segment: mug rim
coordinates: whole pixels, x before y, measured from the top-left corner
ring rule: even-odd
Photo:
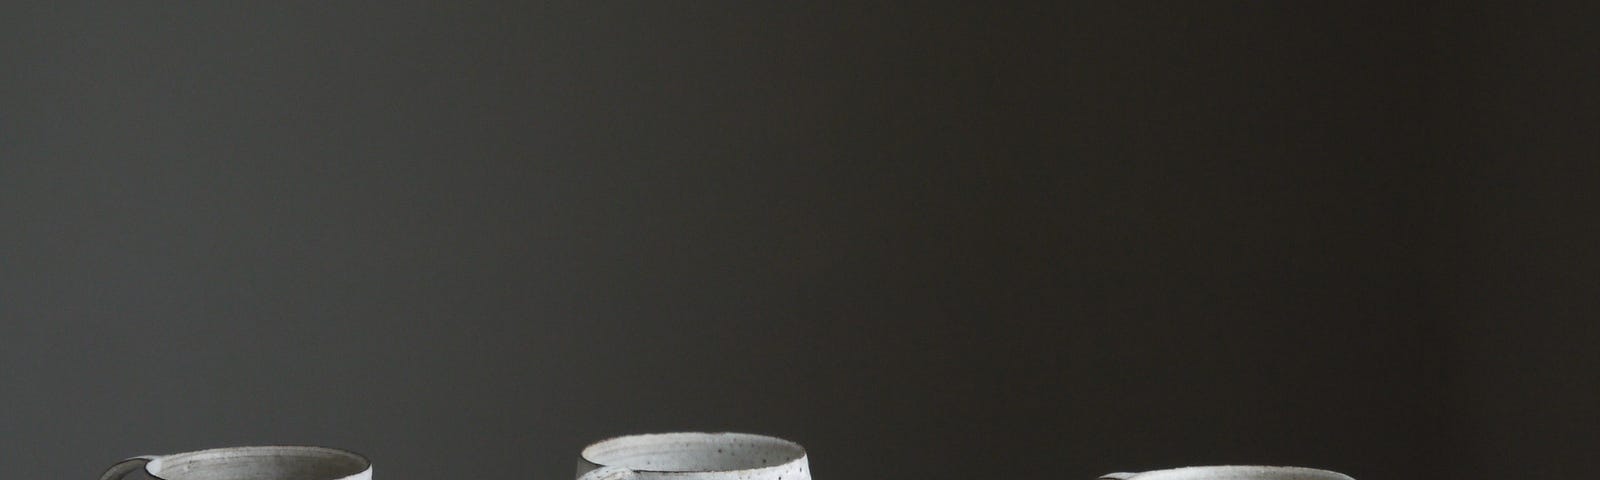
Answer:
[[[647,473],[654,475],[697,475],[709,473],[746,473],[780,469],[806,460],[808,455],[804,447],[796,442],[775,436],[738,432],[716,432],[682,431],[617,435],[590,443],[580,451],[580,458],[583,462],[595,467],[618,466],[634,472]],[[795,449],[797,455],[783,462],[751,468],[710,469],[688,470],[660,470],[645,468],[635,468],[623,465],[611,465],[599,463],[590,456],[591,450],[604,444],[625,440],[670,436],[684,436],[702,438],[722,436],[732,436],[775,441]]]
[[[1204,466],[1190,466],[1161,469],[1138,472],[1127,478],[1132,480],[1159,474],[1175,474],[1196,473],[1200,474],[1217,473],[1265,474],[1288,473],[1309,474],[1323,477],[1333,480],[1354,480],[1351,476],[1335,471],[1311,467],[1289,466],[1255,465],[1208,465]]]
[[[345,449],[321,446],[301,445],[253,445],[245,446],[221,447],[154,456],[141,467],[148,476],[161,480],[170,480],[159,473],[170,459],[192,460],[262,456],[276,456],[325,458],[332,456],[354,460],[358,469],[330,480],[349,480],[363,477],[370,478],[373,463],[364,455]]]

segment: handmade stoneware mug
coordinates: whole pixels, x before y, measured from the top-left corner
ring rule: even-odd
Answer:
[[[372,466],[366,458],[352,452],[330,448],[306,446],[249,446],[212,449],[166,455],[133,457],[113,465],[102,475],[100,480],[371,480]]]
[[[1332,471],[1300,467],[1265,466],[1198,466],[1132,473],[1126,472],[1101,475],[1100,480],[1353,480],[1351,477]]]
[[[805,450],[796,443],[769,436],[739,433],[680,432],[623,436],[600,441],[582,449],[577,472],[579,480],[810,480],[810,472]]]

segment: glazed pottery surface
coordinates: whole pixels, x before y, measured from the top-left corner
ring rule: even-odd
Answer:
[[[582,480],[810,480],[810,473],[805,450],[796,443],[769,436],[739,433],[680,432],[624,436],[605,440],[590,445],[582,451],[578,465],[578,477]]]
[[[1354,480],[1343,474],[1331,471],[1311,468],[1275,466],[1199,466],[1130,473],[1114,473],[1101,476],[1101,480]]]
[[[332,448],[303,446],[249,446],[221,448],[173,454],[134,457],[115,464],[102,475],[101,480],[371,480],[372,467],[367,459],[355,453]]]

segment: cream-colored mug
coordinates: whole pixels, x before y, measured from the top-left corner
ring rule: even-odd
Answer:
[[[740,433],[680,432],[623,436],[600,441],[592,444],[582,450],[577,471],[579,480],[810,480],[810,471],[805,450],[797,443],[770,436]]]
[[[333,448],[304,446],[249,446],[211,449],[166,455],[133,457],[113,465],[101,476],[101,480],[371,480],[372,468],[370,461],[358,454]]]
[[[1341,473],[1313,468],[1274,466],[1197,466],[1132,473],[1128,472],[1106,474],[1101,476],[1100,480],[1354,480]]]

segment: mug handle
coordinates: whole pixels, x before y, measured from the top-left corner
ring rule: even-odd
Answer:
[[[1115,472],[1102,475],[1097,480],[1126,480],[1139,474],[1138,472]]]
[[[619,466],[604,466],[585,473],[580,476],[578,480],[631,480],[635,479],[639,476],[635,471]]]
[[[129,474],[136,471],[143,471],[146,464],[154,460],[156,456],[137,456],[123,460],[112,465],[101,475],[100,480],[120,480]]]

